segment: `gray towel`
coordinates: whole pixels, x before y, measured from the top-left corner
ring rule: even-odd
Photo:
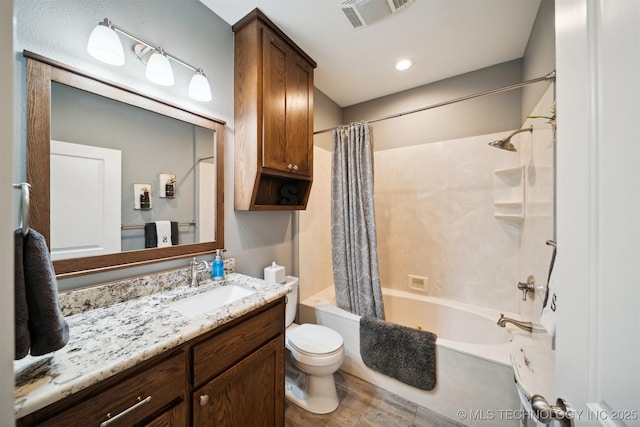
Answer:
[[[399,325],[364,315],[360,320],[360,352],[365,365],[379,372],[394,378],[409,385],[425,390],[432,390],[436,384],[436,347],[435,343],[437,336],[433,333]]]
[[[30,340],[30,352],[34,357],[55,351],[65,346],[69,339],[69,327],[61,312],[58,297],[57,282],[44,236],[30,228],[29,233],[23,237],[23,247],[22,258],[28,317],[28,325]],[[22,325],[16,324],[16,330]]]
[[[28,327],[28,309],[25,282],[23,263],[23,257],[24,237],[22,233],[22,229],[15,230],[14,243],[14,309],[15,319],[14,323],[15,327],[15,348],[14,359],[17,360],[24,358],[29,352],[30,344],[30,339]]]

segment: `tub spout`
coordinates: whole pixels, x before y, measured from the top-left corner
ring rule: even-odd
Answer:
[[[500,317],[497,322],[497,325],[501,327],[505,327],[506,323],[510,323],[526,331],[531,333],[533,331],[532,322],[525,322],[505,317],[504,314],[501,313]]]

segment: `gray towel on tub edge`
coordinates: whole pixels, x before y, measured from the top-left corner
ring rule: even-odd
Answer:
[[[429,332],[391,323],[383,320],[363,315],[360,320],[360,352],[365,365],[372,369],[412,386],[425,390],[432,390],[436,384],[436,334]]]

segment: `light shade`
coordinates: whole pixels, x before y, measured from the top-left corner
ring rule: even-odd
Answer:
[[[167,57],[160,52],[152,53],[147,65],[145,74],[146,78],[155,83],[164,86],[171,86],[175,84],[172,68]]]
[[[87,46],[88,53],[95,58],[107,64],[120,66],[125,64],[123,48],[117,33],[112,29],[105,25],[99,24],[93,30],[90,36]]]
[[[191,79],[189,87],[189,96],[193,99],[200,101],[207,102],[211,100],[212,98],[210,86],[206,77],[200,69]]]

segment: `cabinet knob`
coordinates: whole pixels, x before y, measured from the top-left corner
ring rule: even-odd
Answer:
[[[200,406],[205,406],[209,401],[209,396],[205,394],[206,395],[201,395],[199,399]]]
[[[294,171],[297,171],[299,169],[298,166],[299,165],[294,165],[293,168]]]
[[[290,170],[294,169],[293,168],[293,165],[292,164],[288,164],[287,168]]]

